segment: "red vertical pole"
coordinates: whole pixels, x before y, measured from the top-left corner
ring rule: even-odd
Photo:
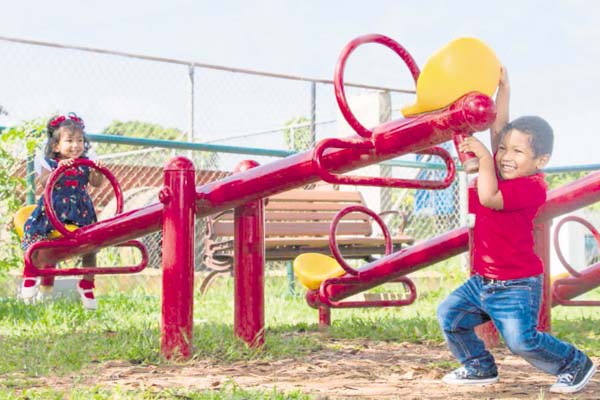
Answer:
[[[175,157],[166,164],[165,169],[164,186],[159,194],[159,200],[164,204],[163,219],[163,242],[162,246],[163,266],[161,340],[161,353],[166,358],[189,358],[192,352],[193,306],[194,254],[195,193],[195,172],[192,162],[184,157]]]
[[[552,297],[550,281],[551,276],[550,267],[550,232],[551,220],[536,223],[534,230],[534,240],[536,253],[542,260],[544,267],[542,298],[538,320],[538,330],[545,332],[551,332],[551,317]]]
[[[264,249],[264,208],[263,199],[258,199],[235,208],[234,213],[234,334],[243,340],[251,347],[261,347],[264,343],[264,264],[265,260]],[[244,171],[259,165],[253,161],[243,161],[236,167],[236,171]]]

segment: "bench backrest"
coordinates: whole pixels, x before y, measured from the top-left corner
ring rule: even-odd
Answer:
[[[292,190],[269,197],[265,209],[265,237],[290,236],[328,236],[331,222],[338,211],[350,205],[365,205],[364,199],[359,191],[311,190]],[[343,217],[337,228],[337,235],[352,235],[369,236],[372,232],[370,217],[362,213],[350,213]],[[233,236],[233,213],[226,213],[213,222],[213,233],[217,236]]]

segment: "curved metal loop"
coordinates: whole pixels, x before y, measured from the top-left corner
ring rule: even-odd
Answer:
[[[357,133],[360,137],[369,138],[372,136],[372,131],[366,128],[358,121],[349,108],[344,89],[344,70],[346,61],[349,56],[359,45],[367,43],[379,43],[389,48],[399,55],[408,67],[410,71],[416,86],[416,84],[420,71],[415,61],[405,48],[389,37],[379,34],[369,34],[355,38],[346,45],[339,56],[334,75],[334,89],[337,102],[341,112],[347,122]]]
[[[389,255],[393,249],[393,245],[389,231],[386,225],[378,214],[366,207],[357,205],[345,207],[334,216],[330,226],[329,247],[334,257],[343,269],[348,273],[352,275],[358,275],[359,272],[346,263],[340,251],[336,239],[336,233],[337,227],[341,219],[346,215],[352,212],[361,212],[368,215],[375,220],[380,227],[383,233],[385,241],[385,255]]]
[[[561,262],[567,271],[574,277],[580,278],[579,277],[583,276],[573,268],[566,260],[561,250],[559,242],[559,234],[560,230],[564,223],[569,222],[576,222],[586,227],[593,235],[596,241],[599,249],[600,247],[600,235],[593,225],[589,222],[581,217],[575,216],[567,216],[560,221],[556,226],[554,233],[553,242],[558,257]]]
[[[418,154],[428,154],[437,156],[443,159],[447,168],[447,172],[446,177],[442,180],[430,180],[404,179],[388,177],[370,177],[347,175],[337,175],[330,172],[324,167],[323,156],[326,149],[333,148],[365,149],[368,150],[373,149],[373,144],[369,140],[348,138],[346,139],[324,139],[317,143],[313,152],[313,163],[321,179],[326,182],[334,184],[341,184],[371,186],[402,188],[431,189],[445,189],[451,185],[455,178],[456,172],[456,167],[453,159],[448,151],[441,147],[437,146],[432,147],[416,152]]]
[[[109,181],[115,193],[117,205],[116,206],[116,214],[120,214],[123,209],[123,195],[119,183],[109,169],[105,167],[97,165],[94,161],[87,159],[75,159],[71,166],[60,166],[51,173],[48,179],[44,192],[44,205],[48,219],[58,232],[59,232],[65,237],[72,237],[76,231],[69,231],[61,221],[57,217],[53,206],[52,195],[53,190],[56,183],[62,174],[68,169],[75,168],[79,166],[87,166],[95,169],[101,172]]]
[[[330,298],[328,294],[328,288],[332,285],[345,285],[349,286],[363,283],[360,277],[355,276],[330,278],[323,281],[319,289],[319,302],[324,305],[331,308],[352,308],[406,306],[412,304],[416,300],[417,294],[415,283],[404,275],[389,282],[402,283],[407,290],[409,294],[407,298],[390,300],[372,300],[350,301],[335,301]]]

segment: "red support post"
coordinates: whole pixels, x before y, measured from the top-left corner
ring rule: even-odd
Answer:
[[[163,266],[161,339],[161,353],[166,359],[176,358],[187,359],[191,357],[192,351],[193,317],[194,252],[195,194],[195,171],[192,162],[184,157],[176,157],[167,163],[165,169],[164,186],[159,193],[159,200],[164,204],[163,219],[163,242],[162,246]]]
[[[260,198],[234,208],[234,331],[236,336],[240,338],[251,347],[261,347],[264,343],[264,264],[265,260],[264,239],[264,208],[263,199]],[[259,165],[253,161],[243,161],[236,167],[235,172],[241,172]]]

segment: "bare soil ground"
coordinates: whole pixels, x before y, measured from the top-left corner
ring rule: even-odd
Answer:
[[[538,371],[521,359],[512,355],[503,346],[492,350],[499,367],[500,383],[482,387],[461,387],[444,385],[439,379],[452,368],[452,358],[445,346],[333,339],[324,337],[324,349],[306,356],[278,360],[270,362],[260,361],[225,363],[208,360],[194,360],[184,364],[134,365],[124,362],[107,362],[87,370],[88,376],[52,377],[40,378],[39,385],[66,389],[81,385],[145,389],[160,391],[169,388],[178,388],[192,390],[217,389],[231,380],[244,389],[270,390],[275,387],[284,392],[299,390],[320,400],[329,399],[515,399],[600,399],[600,374],[594,377],[584,391],[575,395],[563,396],[547,393],[555,378]],[[596,357],[593,361],[597,364],[600,360]]]

